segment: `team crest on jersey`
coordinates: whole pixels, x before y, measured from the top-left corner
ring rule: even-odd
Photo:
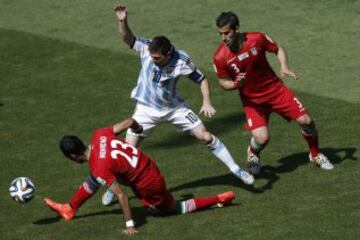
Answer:
[[[249,53],[247,52],[245,52],[239,55],[238,56],[238,60],[241,61],[249,57]]]
[[[256,56],[258,53],[256,47],[252,47],[250,51],[251,51],[252,55]]]

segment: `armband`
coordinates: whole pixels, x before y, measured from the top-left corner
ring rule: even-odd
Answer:
[[[131,129],[134,133],[139,134],[143,132],[143,128],[142,125],[138,125],[136,128],[132,127],[131,128]]]
[[[131,228],[135,227],[135,224],[133,220],[132,219],[127,221],[126,222],[126,228]]]

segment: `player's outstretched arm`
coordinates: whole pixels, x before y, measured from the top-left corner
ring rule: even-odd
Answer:
[[[227,79],[219,79],[219,84],[222,89],[226,91],[229,91],[238,89],[241,85],[241,81],[235,80],[235,81]]]
[[[124,42],[130,47],[132,47],[135,41],[135,38],[131,30],[128,25],[127,18],[127,8],[125,5],[119,4],[121,5],[117,5],[114,9],[119,22],[119,31],[121,35]]]
[[[132,235],[138,232],[135,227],[135,224],[133,220],[128,197],[126,193],[120,188],[119,184],[115,182],[115,183],[112,184],[110,188],[113,193],[117,196],[118,200],[124,216],[126,229],[122,232],[127,235]]]
[[[205,113],[203,114],[207,117],[211,117],[215,115],[216,111],[214,107],[212,106],[210,96],[210,85],[207,79],[205,78],[201,81],[200,85],[201,91],[203,98],[203,103],[199,113]]]
[[[298,79],[297,75],[291,70],[288,67],[288,60],[286,52],[284,48],[280,47],[278,47],[277,58],[280,64],[280,76],[282,77],[289,76],[296,80]]]
[[[142,126],[135,120],[133,118],[129,118],[124,120],[123,121],[118,123],[113,126],[113,130],[114,134],[118,135],[119,134],[123,132],[129,128],[131,128],[132,129],[134,133],[138,133],[138,134],[142,132],[143,130]]]

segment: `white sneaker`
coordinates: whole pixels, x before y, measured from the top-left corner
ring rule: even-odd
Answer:
[[[113,202],[115,198],[113,192],[108,189],[103,195],[102,198],[102,203],[104,206],[108,206],[109,205]]]
[[[310,162],[312,162],[317,165],[321,168],[325,170],[330,170],[334,169],[334,167],[333,165],[324,154],[320,153],[315,157],[314,158],[310,155],[312,154],[309,154],[309,158]]]
[[[260,159],[258,155],[256,155],[250,151],[250,147],[248,147],[247,154],[248,155],[247,157],[248,167],[251,174],[256,175],[260,173],[261,169],[260,163]]]
[[[254,178],[251,174],[244,170],[240,168],[235,172],[233,173],[244,182],[244,184],[248,185],[252,185],[254,182]]]

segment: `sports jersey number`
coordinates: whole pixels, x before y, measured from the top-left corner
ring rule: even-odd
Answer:
[[[194,113],[190,112],[184,117],[187,118],[192,124],[195,123],[197,120],[198,122],[198,119]]]
[[[118,159],[118,155],[119,155],[125,158],[133,168],[136,168],[138,161],[138,149],[131,145],[127,143],[125,143],[119,140],[112,140],[111,142],[111,146],[113,149],[111,152],[111,157],[115,159]],[[118,149],[119,146],[122,150],[127,150],[125,149],[130,148],[132,151],[132,155],[130,156],[125,152]]]
[[[232,65],[231,63],[231,67],[234,69],[235,73],[240,73],[240,70],[234,62]]]

